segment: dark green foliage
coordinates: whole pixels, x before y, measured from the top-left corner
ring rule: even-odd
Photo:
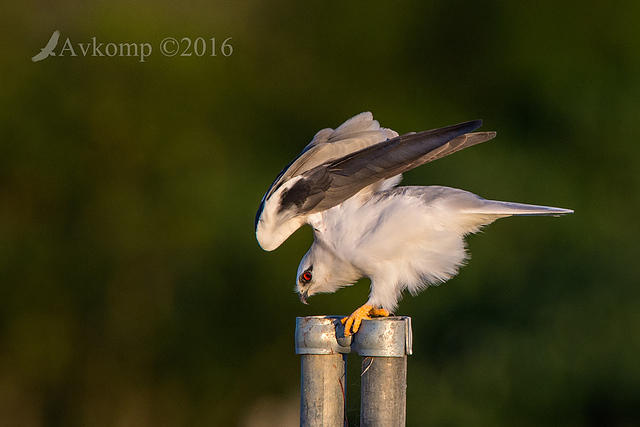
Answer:
[[[498,130],[497,139],[407,173],[404,183],[450,185],[490,198],[573,208],[576,214],[565,218],[517,218],[501,220],[470,240],[472,259],[456,279],[401,303],[399,312],[414,318],[415,354],[409,361],[408,425],[617,426],[640,424],[640,265],[638,261],[640,61],[639,3],[610,4],[435,1],[379,4],[286,2],[182,3],[116,1],[93,6],[62,4],[52,7],[15,2],[3,6],[0,120],[0,425],[40,426],[193,426],[242,424],[260,402],[283,402],[295,410],[299,360],[293,353],[294,316],[348,313],[366,300],[368,283],[311,299],[311,306],[302,306],[293,292],[297,264],[310,244],[311,232],[301,229],[274,253],[261,252],[254,237],[254,216],[262,195],[277,174],[322,127],[335,127],[360,111],[371,110],[382,125],[404,134],[482,117],[485,130]],[[30,61],[57,28],[73,41],[151,42],[155,51],[143,64],[135,58],[53,57],[34,64]],[[232,38],[232,56],[163,58],[157,45],[166,36]],[[351,403],[348,416],[355,422],[358,404]],[[347,392],[356,398],[359,391],[352,381]]]

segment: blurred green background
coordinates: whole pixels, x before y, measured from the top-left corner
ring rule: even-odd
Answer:
[[[300,230],[276,252],[262,252],[254,238],[253,220],[260,198],[278,172],[322,127],[334,127],[361,111],[371,110],[382,125],[404,133],[483,117],[486,130],[498,130],[497,139],[406,174],[404,184],[439,184],[467,189],[488,198],[569,207],[577,214],[562,218],[516,218],[500,220],[469,240],[472,260],[453,281],[402,301],[398,314],[413,316],[415,353],[409,360],[408,424],[448,426],[609,426],[640,425],[640,263],[638,258],[640,63],[640,3],[461,1],[346,3],[277,1],[273,2],[136,2],[49,3],[29,1],[3,3],[0,74],[0,426],[231,426],[296,425],[299,359],[292,352],[295,316],[348,313],[366,300],[368,281],[333,295],[316,296],[304,307],[293,292],[296,267],[311,242],[311,230]],[[30,61],[57,28],[62,42],[150,42],[155,50],[144,64],[131,57],[52,57],[34,64]],[[158,45],[167,36],[229,40],[234,50],[230,57],[162,57]],[[351,358],[349,395],[358,398],[358,358]],[[352,425],[357,425],[358,408],[354,398],[347,411]]]

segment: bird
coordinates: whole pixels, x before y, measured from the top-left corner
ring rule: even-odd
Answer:
[[[41,50],[41,51],[31,58],[33,62],[37,62],[45,59],[50,56],[55,56],[53,50],[57,45],[59,38],[60,34],[60,30],[55,30],[52,34],[49,40],[45,46]]]
[[[359,330],[362,321],[377,316],[388,316],[395,311],[404,290],[415,296],[430,285],[436,285],[451,279],[469,259],[464,238],[500,218],[512,216],[561,215],[573,213],[571,209],[489,200],[464,190],[443,186],[399,186],[402,173],[461,150],[493,139],[497,132],[474,132],[483,125],[480,119],[430,130],[400,135],[393,130],[381,127],[370,112],[363,112],[349,119],[335,129],[327,128],[318,131],[302,152],[281,171],[262,198],[255,219],[256,240],[265,251],[273,251],[301,226],[308,224],[313,228],[313,243],[301,260],[297,269],[295,289],[302,303],[307,304],[308,297],[320,293],[332,293],[343,287],[352,285],[362,278],[371,279],[368,301],[342,320],[345,336],[351,336]]]

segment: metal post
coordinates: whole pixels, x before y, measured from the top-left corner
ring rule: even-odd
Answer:
[[[364,426],[404,427],[406,423],[406,389],[407,355],[412,354],[412,335],[410,317],[387,317],[364,320],[361,325],[360,330],[356,333],[352,347],[363,357],[361,376],[361,401],[360,424]]]
[[[344,411],[346,396],[346,354],[353,351],[364,357],[362,366],[361,409],[360,425],[365,426],[404,426],[406,421],[406,383],[407,355],[412,354],[412,339],[410,317],[395,317],[377,318],[363,321],[359,330],[353,337],[344,337],[344,329],[339,320],[342,316],[312,316],[296,319],[296,353],[301,355],[301,426],[337,426],[344,425]]]
[[[336,335],[336,330],[343,330],[339,317],[321,316],[310,316],[296,319],[296,354],[301,354],[301,396],[300,425],[312,427],[319,426],[343,426],[345,418],[344,412],[346,397],[346,355],[349,351],[350,339],[345,339],[343,332],[340,340]]]
[[[300,426],[342,426],[344,422],[345,392],[345,371],[344,354],[333,354],[329,355],[301,355],[301,393]]]
[[[373,426],[404,427],[406,423],[406,380],[407,356],[401,357],[367,357],[363,359],[362,366],[361,389],[361,414],[360,418],[362,426]]]

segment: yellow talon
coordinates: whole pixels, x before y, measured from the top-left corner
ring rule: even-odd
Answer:
[[[381,308],[375,308],[371,305],[365,304],[364,305],[355,310],[350,316],[342,318],[341,322],[345,327],[345,336],[349,336],[353,333],[357,332],[363,319],[371,319],[371,316],[380,316],[384,317],[389,316],[390,313],[386,310]]]

